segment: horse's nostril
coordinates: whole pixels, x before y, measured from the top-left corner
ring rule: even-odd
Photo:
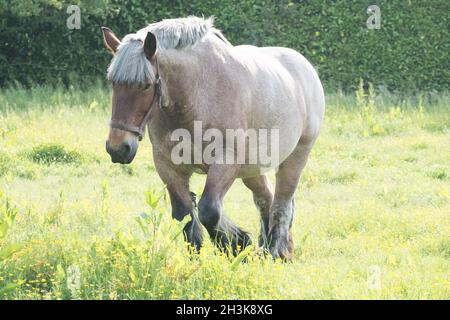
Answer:
[[[124,153],[128,155],[131,151],[131,145],[129,143],[125,143],[124,146],[124,150],[126,152]]]

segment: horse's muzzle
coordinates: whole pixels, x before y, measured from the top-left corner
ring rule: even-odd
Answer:
[[[132,139],[134,140],[124,142],[117,147],[112,147],[109,141],[106,141],[106,150],[111,157],[112,162],[115,163],[128,164],[132,162],[135,156],[137,151],[138,145],[137,139]]]

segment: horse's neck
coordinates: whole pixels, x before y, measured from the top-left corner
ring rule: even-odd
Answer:
[[[172,108],[191,108],[199,100],[199,92],[203,91],[206,85],[208,85],[207,80],[214,76],[213,70],[210,66],[211,57],[207,56],[210,44],[203,44],[194,49],[190,48],[165,52],[161,58],[160,74],[164,87],[164,92],[167,101]]]
[[[192,62],[192,57],[184,61],[176,51],[168,54],[161,60],[162,62],[160,66],[160,75],[164,88],[165,102],[169,104],[170,107],[174,107],[181,104],[186,103],[190,100],[190,96],[196,84],[189,80],[196,76],[196,70],[190,66],[190,62]]]
[[[220,70],[225,67],[224,60],[230,60],[226,56],[230,46],[215,36],[210,39],[199,44],[192,48],[167,51],[161,53],[160,64],[160,75],[163,85],[163,102],[165,105],[165,113],[173,115],[172,121],[178,122],[179,124],[188,123],[196,119],[202,118],[207,109],[207,104],[214,100],[211,99],[220,89],[221,82],[219,78],[224,78],[225,70]]]

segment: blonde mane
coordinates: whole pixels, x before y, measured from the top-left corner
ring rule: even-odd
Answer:
[[[229,45],[231,45],[221,32],[214,27],[214,21],[213,16],[207,19],[196,17],[186,17],[188,18],[167,19],[150,25],[133,34],[129,34],[124,37],[108,68],[107,77],[110,81],[117,83],[138,84],[155,80],[155,76],[149,62],[144,55],[143,44],[146,36],[148,32],[152,32],[156,37],[159,50],[181,49],[194,45],[208,35],[213,34]]]

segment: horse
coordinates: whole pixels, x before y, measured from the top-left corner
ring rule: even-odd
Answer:
[[[324,91],[316,70],[304,56],[292,49],[280,47],[257,47],[249,45],[233,46],[214,25],[213,18],[190,17],[161,20],[119,40],[109,28],[102,27],[104,45],[114,54],[106,74],[112,85],[112,113],[106,149],[114,163],[128,164],[132,162],[147,128],[150,138],[156,171],[168,190],[172,211],[172,218],[181,221],[189,215],[191,219],[184,227],[183,233],[190,247],[200,250],[203,242],[202,224],[216,246],[235,255],[252,243],[249,234],[238,227],[224,214],[223,199],[235,180],[240,178],[251,191],[261,219],[259,245],[274,258],[293,260],[294,248],[291,230],[294,213],[294,194],[311,150],[318,136],[325,111]],[[276,161],[263,164],[259,162],[247,163],[249,152],[245,152],[244,161],[224,161],[218,157],[210,161],[191,161],[196,150],[206,144],[208,137],[204,136],[182,151],[184,162],[174,161],[174,150],[181,141],[174,138],[173,132],[182,129],[193,137],[200,121],[202,133],[213,132],[219,134],[235,129],[240,132],[277,130],[279,139],[271,139],[267,146],[276,146]],[[189,179],[195,173],[206,174],[206,182],[199,202],[189,188]],[[235,154],[240,151],[236,144],[229,146],[227,138],[215,136],[216,148],[211,154]],[[274,191],[267,178],[267,170],[275,170],[276,183]],[[240,146],[251,148],[247,138]]]

